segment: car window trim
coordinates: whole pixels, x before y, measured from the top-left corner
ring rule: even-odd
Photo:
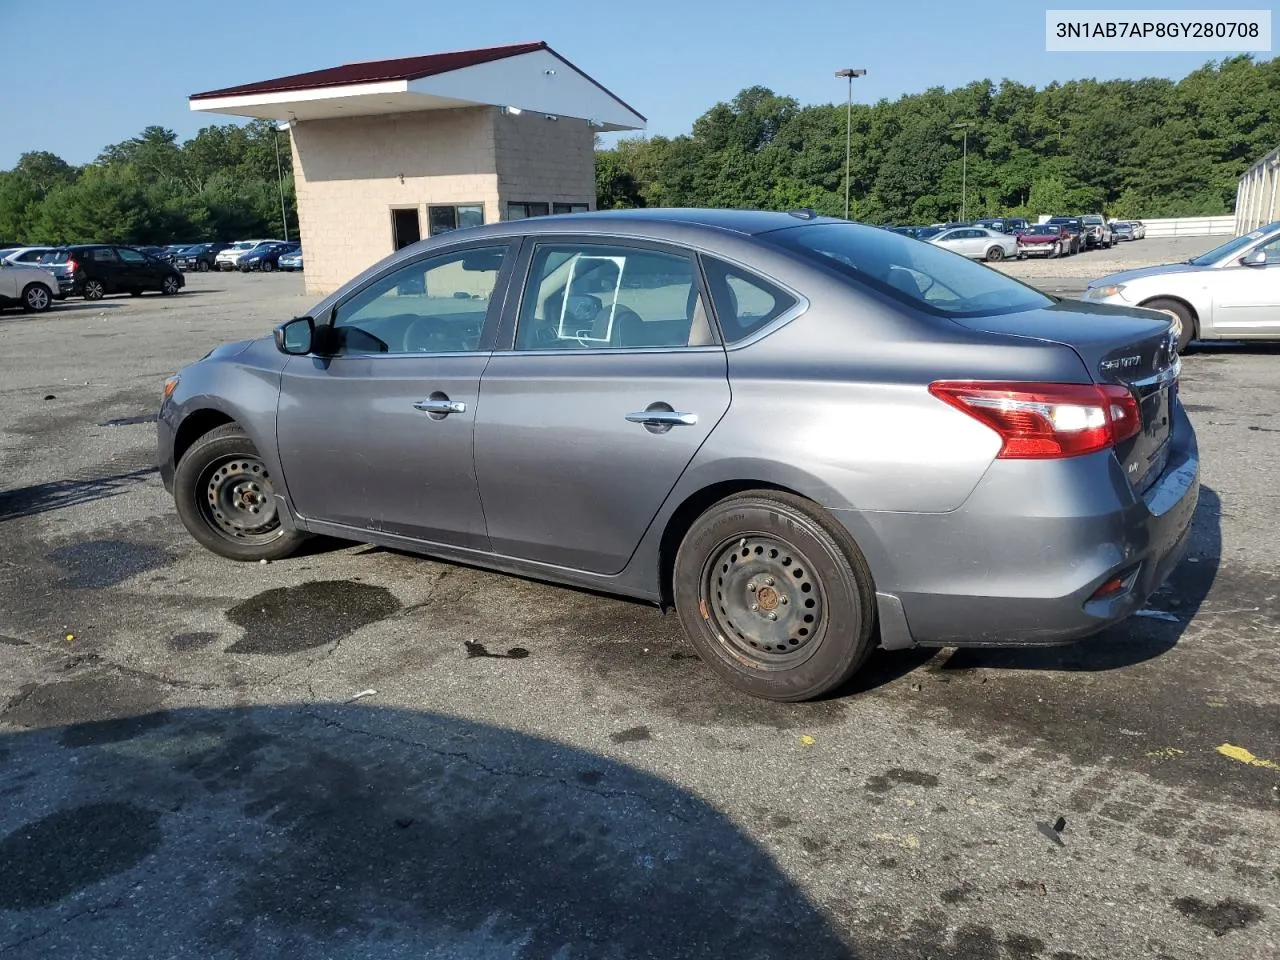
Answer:
[[[445,257],[472,249],[484,249],[502,247],[507,248],[484,316],[479,346],[475,351],[424,352],[404,352],[344,353],[325,358],[326,360],[410,357],[417,358],[475,356],[493,353],[493,341],[505,309],[512,274],[519,251],[519,238],[505,237],[494,237],[486,239],[476,239],[444,247],[423,251],[420,255],[398,260],[349,292],[326,309],[321,317],[313,318],[317,326],[333,326],[340,307],[383,279],[412,265],[427,260]]]
[[[698,248],[666,240],[611,234],[574,234],[540,233],[523,238],[517,266],[518,272],[509,285],[508,309],[504,311],[497,341],[491,351],[496,355],[543,356],[588,356],[606,354],[646,354],[680,352],[724,352],[725,344],[703,272]],[[521,310],[531,275],[532,265],[537,248],[544,244],[555,246],[568,245],[623,247],[684,256],[692,261],[694,279],[716,343],[697,347],[681,346],[651,347],[594,347],[581,350],[520,350],[515,348],[515,339]]]

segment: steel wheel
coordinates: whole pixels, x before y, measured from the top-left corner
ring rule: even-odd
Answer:
[[[809,658],[816,646],[813,640],[824,626],[825,590],[821,579],[807,556],[793,545],[766,535],[752,535],[725,543],[704,567],[700,600],[719,641],[734,657],[748,657],[764,670],[789,668]]]
[[[167,295],[174,295],[180,290],[181,286],[177,278],[171,275],[163,278],[161,289],[162,294]]]
[[[274,490],[265,464],[257,457],[238,456],[215,460],[206,467],[200,478],[201,511],[209,526],[228,539],[247,544],[263,544],[278,538],[283,532],[273,496]]]
[[[86,300],[101,300],[105,295],[105,286],[101,281],[94,279],[90,279],[85,282],[83,289],[83,295]]]

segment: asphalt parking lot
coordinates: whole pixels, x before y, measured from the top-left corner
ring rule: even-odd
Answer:
[[[3,957],[876,958],[1099,960],[1106,958],[1274,958],[1280,955],[1280,499],[1280,346],[1215,345],[1185,358],[1182,395],[1200,434],[1204,485],[1189,556],[1144,615],[1079,645],[1046,650],[924,651],[877,655],[848,691],[818,704],[786,705],[750,700],[717,682],[681,639],[675,618],[635,604],[358,545],[323,542],[286,562],[237,566],[203,551],[183,531],[155,473],[153,416],[162,378],[222,341],[258,334],[310,306],[298,276],[193,275],[181,297],[72,301],[45,315],[0,314],[0,953]],[[1070,291],[1124,263],[1186,258],[1214,239],[1137,242],[1065,260],[1001,265],[1044,288]]]

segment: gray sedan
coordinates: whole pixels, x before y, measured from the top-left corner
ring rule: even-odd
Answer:
[[[967,257],[995,262],[1008,258],[1018,258],[1020,254],[1016,237],[983,227],[962,227],[942,231],[927,239],[931,243]]]
[[[485,226],[421,241],[390,256],[267,337],[223,346],[166,381],[157,427],[162,477],[190,534],[212,551],[240,561],[287,558],[309,534],[329,534],[674,607],[694,649],[727,681],[759,697],[802,701],[841,686],[876,646],[1055,643],[1091,634],[1134,613],[1178,562],[1197,501],[1199,465],[1195,436],[1177,396],[1178,363],[1163,315],[1057,300],[947,251],[881,229],[801,214],[700,210],[650,210],[572,215]]]

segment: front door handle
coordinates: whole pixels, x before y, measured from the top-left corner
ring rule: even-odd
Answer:
[[[413,408],[426,413],[444,415],[455,413],[462,413],[466,411],[466,406],[465,402],[446,399],[430,398],[413,402]]]
[[[655,409],[625,414],[625,419],[630,422],[654,426],[696,425],[698,421],[698,415],[694,413]]]

